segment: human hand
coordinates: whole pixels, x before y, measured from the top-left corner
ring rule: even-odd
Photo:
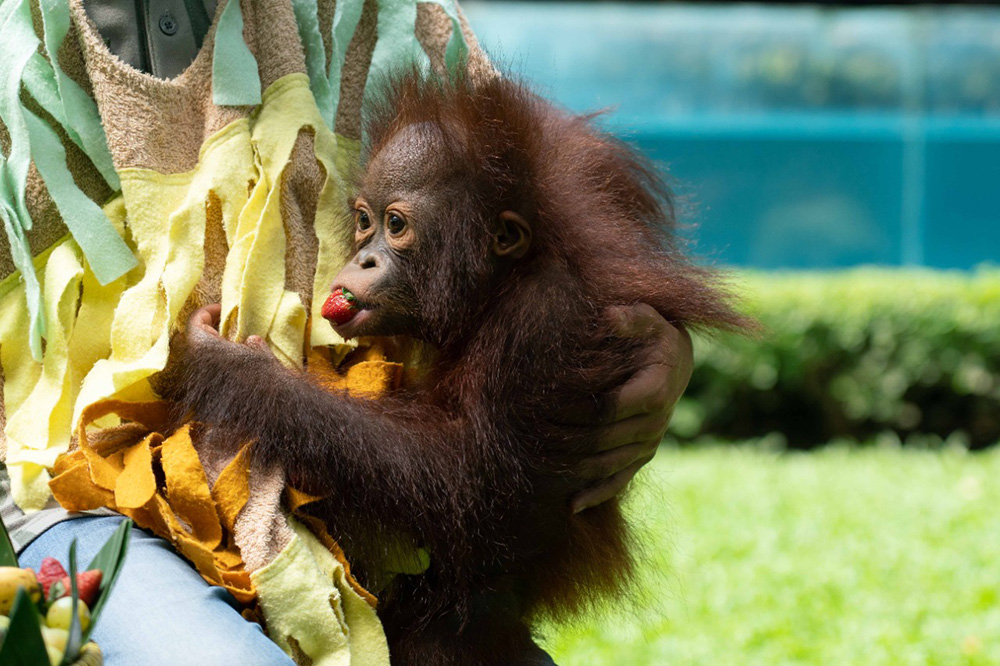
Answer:
[[[606,429],[598,443],[597,453],[583,460],[577,467],[578,476],[592,485],[571,497],[571,508],[575,514],[604,502],[618,494],[642,466],[652,460],[669,423],[675,405],[689,382],[693,368],[693,353],[690,335],[682,328],[674,327],[648,305],[641,304],[636,306],[614,308],[608,311],[618,335],[647,341],[640,368],[620,389],[614,403],[613,413],[606,423]]]

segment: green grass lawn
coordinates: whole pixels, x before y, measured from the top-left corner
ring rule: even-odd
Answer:
[[[849,665],[1000,664],[1000,451],[976,454],[885,449],[829,449],[811,453],[776,453],[758,448],[662,449],[630,500],[631,511],[643,524],[643,539],[651,551],[637,603],[624,603],[606,614],[548,630],[545,645],[562,666],[598,664],[616,666],[709,664],[713,665],[798,664]]]

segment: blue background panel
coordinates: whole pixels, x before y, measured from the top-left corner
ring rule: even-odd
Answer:
[[[878,220],[899,220],[900,200],[884,196],[883,187],[900,188],[900,144],[879,139],[835,141],[785,137],[778,141],[750,134],[742,136],[672,138],[668,136],[637,135],[636,139],[646,153],[669,168],[674,189],[688,209],[682,219],[696,220],[694,253],[707,261],[767,268],[831,267],[862,263],[892,263],[898,260],[900,241],[899,226],[879,225]]]
[[[927,147],[926,172],[926,213],[924,253],[926,265],[944,268],[965,268],[976,263],[1000,261],[1000,136],[985,137],[981,136],[950,138],[946,134],[929,140]]]
[[[463,6],[486,51],[565,107],[579,112],[610,108],[605,125],[662,164],[675,190],[683,195],[697,254],[707,261],[764,268],[827,268],[870,263],[965,268],[984,262],[1000,262],[1000,7],[916,7],[846,8],[806,6],[480,2],[470,0]]]

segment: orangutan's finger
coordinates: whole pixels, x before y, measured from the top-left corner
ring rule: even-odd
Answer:
[[[259,350],[268,350],[269,352],[269,347],[266,342],[261,336],[255,335],[251,335],[245,340],[245,344],[250,347]]]
[[[206,341],[210,338],[220,338],[218,330],[221,314],[221,304],[211,304],[198,309],[189,317],[187,332],[189,337],[196,341]]]

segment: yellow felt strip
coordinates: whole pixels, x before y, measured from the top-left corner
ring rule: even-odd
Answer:
[[[369,666],[388,666],[388,650],[382,628],[372,608],[345,583],[343,566],[309,531],[291,517],[288,522],[296,535],[282,552],[266,566],[250,575],[258,590],[258,597],[268,622],[269,636],[291,655],[293,642],[318,666],[333,664],[345,664]]]
[[[304,335],[307,313],[302,304],[300,296],[295,292],[285,290],[282,294],[270,329],[266,337],[271,343],[271,347],[276,356],[288,366],[301,368],[303,351],[305,343]]]
[[[388,659],[387,646],[382,626],[375,613],[376,599],[355,582],[349,571],[341,549],[324,530],[320,532],[330,543],[317,536],[301,523],[290,518],[290,524],[298,537],[305,543],[315,561],[332,579],[341,601],[339,608],[334,606],[340,620],[349,628],[351,666],[383,666]]]
[[[260,175],[248,206],[241,213],[235,236],[230,239],[230,251],[223,280],[223,324],[236,327],[223,331],[225,335],[243,340],[250,335],[260,335],[279,348],[285,361],[300,365],[302,349],[291,353],[294,340],[276,340],[272,333],[279,337],[289,328],[283,321],[275,321],[284,295],[285,265],[285,236],[280,203],[282,173],[287,166],[297,137],[307,118],[314,114],[319,117],[308,88],[308,78],[304,75],[289,75],[275,82],[265,91],[261,108],[253,129],[253,139],[260,169]]]
[[[64,241],[51,253],[45,267],[43,291],[45,316],[49,323],[46,350],[40,374],[28,397],[9,418],[6,428],[7,442],[7,464],[11,472],[13,498],[24,511],[41,510],[47,500],[49,475],[44,469],[52,465],[63,450],[62,443],[68,434],[71,403],[63,398],[65,393],[72,390],[68,381],[68,338],[72,333],[83,270],[77,248],[71,241]]]
[[[164,367],[168,353],[169,335],[180,311],[201,275],[204,263],[204,240],[207,202],[211,193],[218,197],[224,220],[234,219],[247,200],[247,184],[256,177],[248,121],[241,120],[230,124],[208,139],[202,147],[198,165],[190,172],[167,175],[144,169],[126,169],[121,172],[122,192],[132,234],[144,271],[139,281],[124,291],[117,306],[111,330],[111,353],[109,358],[98,361],[86,377],[76,407],[76,421],[84,407],[107,397],[127,395],[134,400],[154,398],[146,379]]]
[[[340,175],[355,167],[360,144],[335,135],[328,129],[315,105],[306,74],[292,74],[275,81],[264,94],[264,102],[252,130],[261,173],[255,188],[235,227],[227,227],[230,249],[223,281],[222,318],[224,334],[231,338],[244,339],[251,334],[265,337],[282,361],[300,367],[307,320],[311,321],[310,345],[318,346],[343,342],[319,315],[333,277],[343,265],[348,253],[335,229],[347,193]],[[302,128],[312,128],[316,156],[328,176],[319,196],[315,225],[319,244],[313,299],[308,316],[304,316],[298,296],[284,291],[286,245],[280,211],[280,182]]]
[[[340,231],[348,221],[341,218],[345,213],[345,202],[349,193],[345,179],[359,166],[361,143],[326,131],[317,131],[315,137],[315,150],[317,158],[322,164],[328,177],[318,197],[314,226],[318,240],[317,266],[314,278],[310,318],[310,343],[313,347],[332,345],[344,345],[344,341],[321,315],[323,304],[329,295],[333,280],[350,256],[350,243]]]

